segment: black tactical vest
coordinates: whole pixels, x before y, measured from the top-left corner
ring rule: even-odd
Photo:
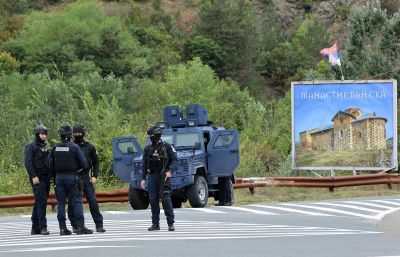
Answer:
[[[90,170],[92,168],[92,164],[91,153],[92,149],[89,144],[88,142],[82,142],[84,143],[80,144],[79,145],[83,152],[87,161],[88,161],[89,166],[88,170]]]
[[[168,157],[166,149],[166,147],[163,142],[162,144],[158,144],[155,146],[151,146],[148,153],[147,158],[148,165],[147,166],[150,172],[151,173],[161,172],[164,167],[165,169],[168,162]]]
[[[55,146],[53,152],[54,150],[54,167],[57,172],[74,172],[78,170],[79,166],[74,154],[72,151],[72,143],[68,142],[69,143],[60,143]]]
[[[48,168],[45,163],[47,159],[47,151],[45,145],[37,145],[35,142],[34,145],[34,151],[33,162],[33,166],[37,174],[42,174],[40,175],[47,174],[48,172]]]

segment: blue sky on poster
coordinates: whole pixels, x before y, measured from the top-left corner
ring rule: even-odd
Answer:
[[[386,118],[388,121],[386,124],[386,134],[387,138],[393,137],[393,83],[381,82],[377,83],[348,83],[326,84],[294,84],[293,91],[295,141],[300,142],[299,133],[311,129],[333,124],[331,120],[338,111],[343,111],[349,108],[357,108],[361,109],[363,114],[375,112],[377,116]]]

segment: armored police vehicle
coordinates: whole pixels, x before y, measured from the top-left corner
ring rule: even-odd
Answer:
[[[239,138],[237,130],[229,130],[222,127],[216,127],[208,119],[208,114],[202,105],[196,104],[186,105],[185,112],[186,116],[184,117],[178,106],[168,106],[164,108],[164,121],[157,124],[162,130],[162,140],[172,145],[176,150],[178,161],[178,169],[171,178],[172,194],[172,201],[174,208],[179,208],[187,199],[192,207],[204,207],[208,201],[208,197],[213,197],[218,201],[218,177],[233,177],[233,174],[239,163]],[[149,204],[148,192],[140,187],[142,159],[143,149],[134,137],[119,137],[113,139],[113,168],[118,177],[126,183],[130,183],[129,192],[129,201],[133,209],[146,209]],[[148,137],[146,144],[150,144]]]

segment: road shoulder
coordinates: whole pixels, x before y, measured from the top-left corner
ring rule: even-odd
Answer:
[[[387,215],[377,224],[378,229],[398,239],[400,239],[400,211],[397,211],[397,212]]]

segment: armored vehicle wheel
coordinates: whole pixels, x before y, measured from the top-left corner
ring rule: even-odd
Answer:
[[[189,186],[187,195],[190,205],[195,208],[198,207],[205,207],[208,201],[208,187],[207,182],[204,177],[197,175],[195,175],[194,184],[190,186]]]
[[[171,199],[173,207],[174,208],[181,208],[182,206],[182,199],[180,197],[176,197],[172,196]]]
[[[131,186],[129,186],[129,190],[128,194],[129,202],[132,208],[135,210],[147,209],[149,205],[149,198],[147,192],[143,190],[134,188]]]

